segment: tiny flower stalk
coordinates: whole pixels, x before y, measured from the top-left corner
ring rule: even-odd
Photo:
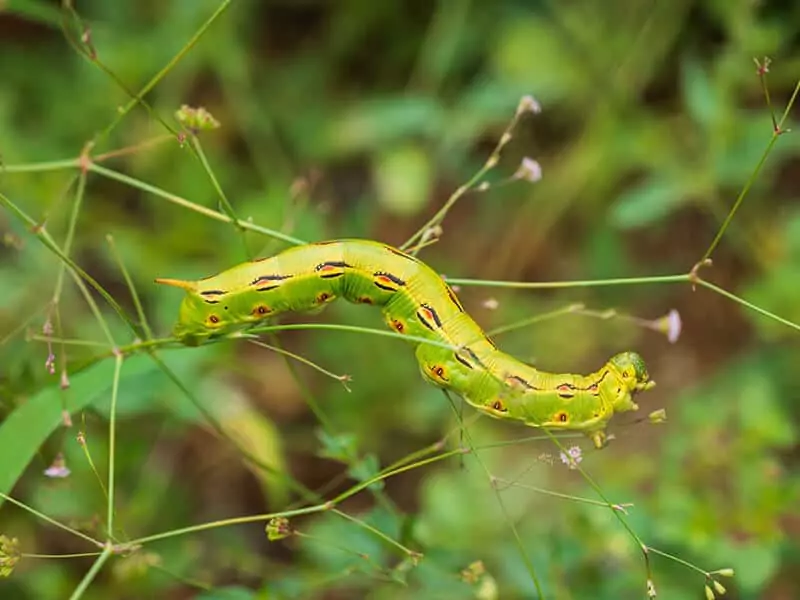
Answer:
[[[294,531],[291,529],[289,519],[282,517],[277,517],[269,520],[265,529],[269,541],[276,541],[287,538],[294,534]]]
[[[10,538],[5,535],[0,535],[0,577],[9,577],[12,573],[21,556],[19,549],[19,542],[17,538]]]
[[[187,105],[183,105],[175,114],[176,119],[181,123],[181,125],[194,135],[198,135],[198,132],[216,129],[220,127],[220,123],[203,107],[194,108]]]
[[[666,335],[669,342],[675,344],[678,340],[682,330],[682,323],[680,315],[678,311],[674,309],[671,309],[668,314],[658,319],[654,320],[650,326],[653,330],[658,331]]]

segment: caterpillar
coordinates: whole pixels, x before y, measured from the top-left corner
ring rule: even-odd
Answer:
[[[632,396],[655,386],[639,353],[623,352],[612,357],[601,369],[588,375],[545,373],[499,350],[495,344],[466,312],[453,290],[434,270],[415,257],[383,243],[368,240],[348,239],[314,243],[290,248],[274,256],[241,264],[214,276],[196,281],[156,278],[156,282],[186,290],[173,333],[185,345],[199,345],[210,338],[232,333],[283,313],[320,309],[340,296],[354,303],[380,306],[388,326],[416,346],[415,352],[423,378],[436,386],[452,391],[478,410],[495,418],[520,421],[529,426],[551,430],[572,430],[584,432],[599,449],[607,444],[606,426],[614,414],[639,409]]]

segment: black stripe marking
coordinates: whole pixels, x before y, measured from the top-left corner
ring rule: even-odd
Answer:
[[[568,383],[563,383],[556,386],[556,391],[558,396],[562,398],[571,398],[575,396],[576,387]]]
[[[344,272],[338,272],[336,273],[324,273],[320,275],[320,278],[326,279],[330,279],[339,277],[344,275]]]
[[[378,271],[373,274],[374,277],[385,277],[399,286],[405,286],[406,282],[398,277],[390,273],[381,271]]]
[[[430,305],[426,303],[421,303],[421,307],[429,311],[437,326],[437,327],[441,327],[442,323],[437,313]]]
[[[315,268],[315,271],[319,271],[327,267],[342,268],[352,268],[350,265],[343,261],[329,261],[317,265]]]
[[[385,246],[386,249],[392,253],[403,258],[410,260],[417,263],[420,263],[419,259],[390,246]]]
[[[226,292],[222,290],[208,290],[210,291],[206,291],[200,292],[200,295],[205,296],[211,296],[222,295],[226,294]]]
[[[481,366],[485,368],[485,366],[477,355],[470,348],[466,347],[465,349],[469,354],[472,359]]]
[[[449,285],[445,284],[445,286],[449,299],[453,302],[460,312],[464,312],[464,309],[460,302],[452,290]]]
[[[264,292],[276,289],[281,286],[277,285],[270,285],[272,286],[268,286],[257,288],[257,291],[262,292]]]
[[[434,331],[434,327],[428,322],[422,314],[421,311],[417,311],[417,316],[421,323],[426,327],[432,331]]]
[[[216,304],[220,302],[217,300],[212,300],[204,299],[205,302],[209,304]]]
[[[515,381],[527,389],[536,390],[534,389],[538,389],[523,378],[517,375],[508,375],[507,379]]]
[[[255,286],[262,282],[275,281],[280,281],[288,279],[292,277],[292,275],[267,274],[257,278],[252,281],[251,285]]]
[[[376,281],[377,282],[374,282],[375,286],[383,290],[391,292],[395,292],[398,290],[395,288],[383,285],[380,283]]]
[[[470,363],[461,357],[460,358],[459,354],[455,351],[454,356],[457,360],[468,368],[470,369],[474,369],[474,368],[471,363]]]

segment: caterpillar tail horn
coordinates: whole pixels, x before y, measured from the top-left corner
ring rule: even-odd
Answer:
[[[182,280],[166,278],[156,278],[155,282],[159,284],[166,285],[179,288],[191,292],[197,291],[197,284],[192,281]]]

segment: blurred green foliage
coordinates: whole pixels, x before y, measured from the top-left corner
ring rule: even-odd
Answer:
[[[306,240],[360,236],[400,244],[483,164],[523,94],[534,94],[545,111],[522,122],[489,180],[500,181],[527,155],[541,161],[545,178],[535,185],[516,183],[465,197],[448,216],[441,241],[421,255],[447,276],[536,281],[685,273],[702,256],[770,139],[772,125],[752,57],[772,57],[767,79],[774,110],[780,115],[800,73],[800,4],[712,0],[544,2],[244,0],[234,1],[176,64],[169,63],[220,5],[219,0],[75,3],[85,27],[45,0],[0,0],[0,158],[0,188],[63,245],[73,205],[75,169],[15,171],[13,166],[71,158],[118,116],[134,91],[169,64],[168,73],[118,125],[92,149],[92,156],[135,145],[137,151],[102,160],[105,166],[217,211],[220,198],[190,144],[163,137],[181,104],[206,107],[222,126],[200,136],[210,167],[239,216]],[[702,289],[646,284],[539,292],[461,290],[466,307],[486,329],[575,302],[653,319],[676,307],[685,328],[677,344],[627,321],[567,315],[500,338],[503,348],[550,371],[589,371],[615,352],[633,347],[645,356],[658,388],[641,401],[646,411],[667,407],[668,425],[617,423],[615,443],[601,453],[585,450],[583,464],[613,502],[631,502],[629,522],[645,543],[707,569],[735,568],[735,578],[722,578],[730,598],[784,600],[799,597],[800,528],[798,459],[799,333]],[[295,535],[269,543],[262,521],[173,537],[111,560],[82,597],[229,600],[288,598],[533,598],[533,585],[508,524],[514,522],[548,598],[605,600],[644,597],[645,576],[640,553],[610,510],[537,493],[530,486],[595,498],[591,486],[560,462],[552,444],[540,440],[480,452],[494,478],[514,481],[497,495],[473,455],[421,466],[372,485],[339,506],[357,522],[329,512],[290,520]],[[441,393],[421,381],[412,355],[394,340],[318,330],[281,335],[286,348],[352,379],[350,394],[339,383],[299,364],[295,379],[279,355],[242,343],[159,353],[205,414],[145,355],[124,359],[117,400],[115,537],[124,540],[209,521],[281,510],[299,499],[296,482],[332,498],[408,454],[429,446],[458,424]],[[106,336],[68,275],[56,312],[49,303],[62,264],[9,211],[2,211],[0,257],[0,490],[73,528],[104,540],[104,483],[108,462],[113,357],[81,371],[82,364],[103,352]],[[111,233],[157,335],[168,335],[180,296],[152,284],[154,276],[203,277],[245,259],[237,229],[120,182],[89,174],[71,255],[129,311],[135,305],[105,239]],[[704,274],[726,289],[795,322],[800,321],[800,215],[796,192],[800,137],[790,132],[779,140]],[[0,585],[0,598],[68,598],[94,559],[23,559]],[[17,538],[23,554],[86,553],[88,544],[5,502],[0,513],[0,533]],[[651,553],[659,598],[703,598],[704,576]],[[375,311],[337,303],[320,316],[290,318],[379,327]],[[525,436],[524,430],[483,419],[469,430],[476,446]],[[49,319],[65,338],[95,341],[99,347],[53,345],[56,374],[47,373],[48,345],[34,339]],[[123,323],[101,303],[116,344],[133,343]],[[247,245],[259,255],[276,251],[282,244],[248,232]],[[67,479],[43,477],[60,451],[72,473]],[[67,43],[63,27],[76,45],[93,51],[112,76]],[[304,400],[310,393],[328,418],[320,423]],[[406,556],[374,530],[425,556]],[[472,579],[459,575],[477,560],[486,571]],[[214,432],[207,416],[216,418],[233,443]],[[64,407],[73,411],[73,427],[62,427]],[[253,458],[283,474],[270,476]],[[58,385],[65,368],[70,387]]]

